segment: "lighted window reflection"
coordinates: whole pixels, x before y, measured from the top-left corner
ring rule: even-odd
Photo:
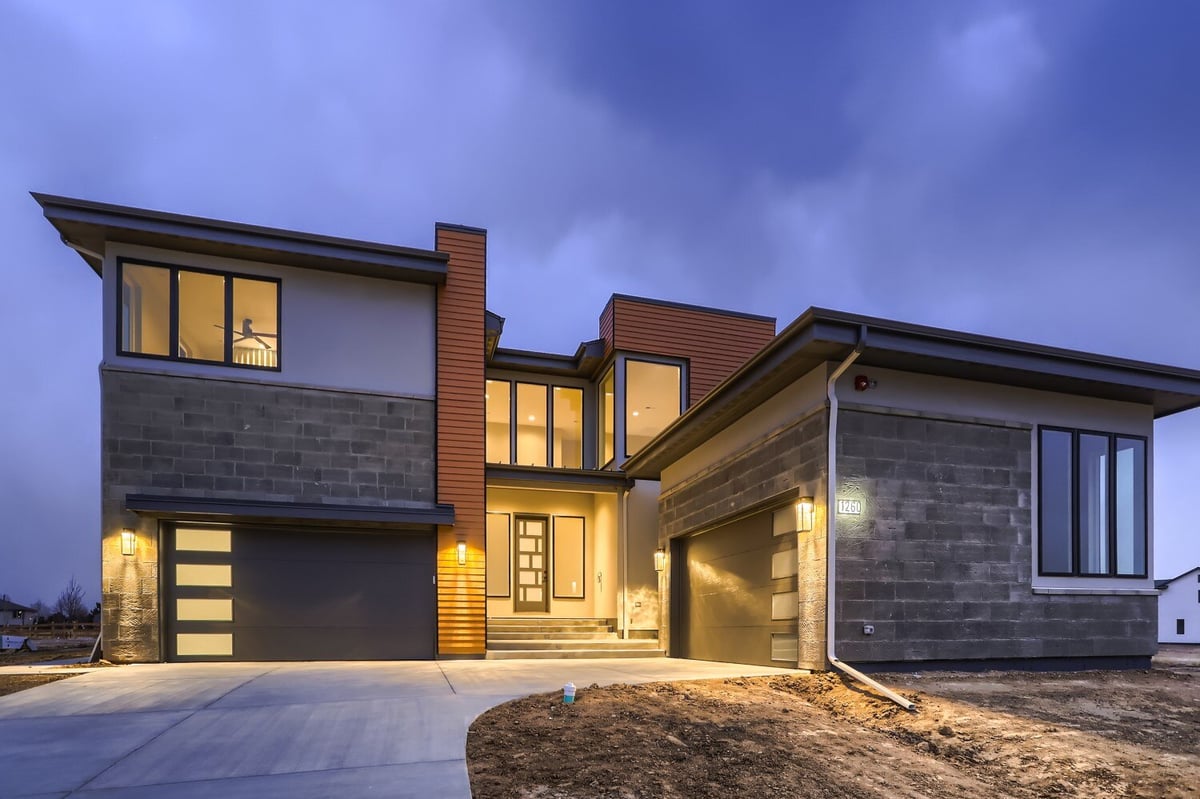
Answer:
[[[627,456],[632,456],[681,414],[681,367],[675,365],[633,360],[626,360],[625,449]]]
[[[517,383],[516,434],[517,464],[528,466],[547,466],[547,387],[544,385]]]
[[[487,380],[485,396],[486,408],[486,459],[488,463],[511,464],[510,431],[511,398],[509,381],[499,380]]]
[[[577,388],[553,387],[553,421],[554,427],[553,446],[554,466],[564,468],[582,468],[583,458],[582,450],[583,436],[583,391]]]

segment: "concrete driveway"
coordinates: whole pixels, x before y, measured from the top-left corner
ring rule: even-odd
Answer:
[[[470,797],[465,758],[466,731],[473,719],[487,708],[516,697],[558,689],[569,680],[581,686],[787,673],[781,669],[656,658],[620,660],[452,661],[423,662],[151,664],[92,670],[86,674],[0,698],[0,739],[3,743],[0,797],[140,797],[300,799],[307,797]]]

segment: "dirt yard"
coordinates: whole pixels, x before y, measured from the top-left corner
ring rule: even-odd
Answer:
[[[978,674],[928,672],[916,675],[880,675],[880,679],[918,704],[913,714],[866,690],[829,674],[582,689],[575,705],[563,705],[560,694],[533,696],[495,708],[477,719],[468,736],[467,754],[473,792],[480,799],[492,797],[689,797],[936,797],[1200,797],[1200,647],[1193,652],[1173,650],[1151,671],[1052,673],[989,672]]]

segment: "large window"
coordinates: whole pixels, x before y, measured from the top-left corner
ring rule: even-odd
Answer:
[[[486,461],[491,463],[579,469],[583,467],[583,390],[579,388],[487,379],[485,395],[486,415]]]
[[[122,354],[278,370],[280,364],[280,284],[277,279],[245,276],[121,260],[120,265],[119,349]]]
[[[1146,577],[1146,442],[1145,438],[1065,429],[1041,428],[1039,432],[1039,536],[1040,574],[1054,576],[1101,576]]]
[[[625,366],[625,453],[627,457],[635,454],[668,425],[681,414],[681,367],[677,365],[627,359]]]

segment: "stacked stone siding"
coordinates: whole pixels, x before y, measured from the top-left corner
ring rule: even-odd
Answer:
[[[105,369],[102,373],[102,598],[105,655],[120,662],[160,659],[159,620],[158,528],[155,521],[124,511],[125,496],[132,494],[398,507],[434,504],[434,401]],[[123,527],[138,531],[138,548],[133,558],[121,555],[119,537]]]
[[[664,492],[659,499],[660,544],[683,534],[711,528],[737,516],[765,501],[789,492],[809,494],[819,499],[824,494],[826,450],[826,412],[819,410],[754,443],[743,450]],[[822,515],[818,513],[814,531],[797,535],[799,570],[797,581],[799,593],[799,665],[803,668],[824,668],[824,645],[825,544]],[[670,582],[664,578],[660,582],[660,597],[664,621],[660,626],[665,646],[670,647],[670,625],[665,622],[671,614]]]
[[[1039,595],[1032,591],[1031,434],[1029,428],[843,410],[839,418],[838,497],[862,499],[862,516],[838,516],[837,636],[839,657],[849,662],[1151,655],[1155,650],[1155,596]],[[863,635],[863,624],[874,625],[874,635]]]

